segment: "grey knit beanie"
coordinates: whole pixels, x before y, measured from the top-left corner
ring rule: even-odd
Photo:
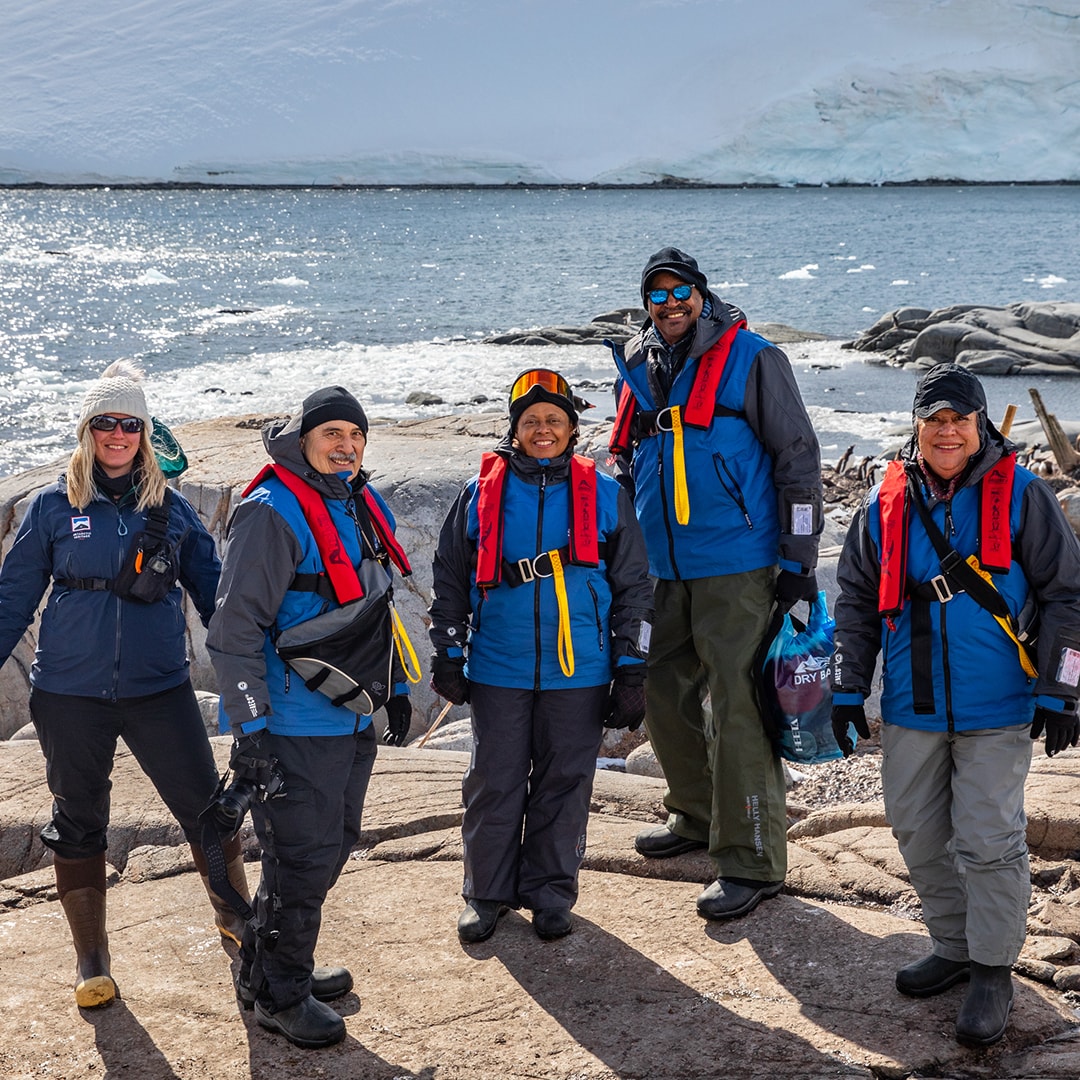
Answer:
[[[153,431],[153,424],[142,387],[143,372],[129,360],[117,360],[107,367],[85,395],[76,431],[77,437],[81,439],[86,426],[94,416],[116,413],[120,413],[141,418],[145,424],[148,437]]]

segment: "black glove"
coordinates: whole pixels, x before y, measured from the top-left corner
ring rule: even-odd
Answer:
[[[616,667],[610,691],[607,717],[603,725],[608,728],[625,728],[630,731],[636,731],[643,721],[646,708],[645,681],[646,673],[644,664],[635,664],[630,666]]]
[[[261,745],[261,732],[236,737],[230,755],[229,766],[234,775],[234,780],[248,780],[257,790],[259,798],[272,796],[278,792],[282,785],[282,775],[277,766],[277,759],[264,750]]]
[[[1056,711],[1040,706],[1036,706],[1031,731],[1031,739],[1038,739],[1045,727],[1045,753],[1049,758],[1071,746],[1076,746],[1080,740],[1080,716],[1075,712]]]
[[[854,746],[849,736],[848,731],[849,724],[853,725],[860,738],[870,739],[870,732],[866,718],[864,705],[842,704],[844,705],[833,705],[831,713],[831,720],[834,737],[845,758],[854,754]]]
[[[408,695],[404,694],[390,697],[385,704],[388,721],[386,730],[383,737],[383,742],[388,745],[403,746],[408,738],[412,717],[412,705]]]
[[[812,572],[805,576],[781,568],[776,581],[776,599],[782,610],[788,611],[800,600],[812,603],[817,599],[819,591],[815,573]]]
[[[430,686],[435,693],[457,705],[462,705],[470,701],[468,681],[464,674],[465,657],[449,657],[436,654],[432,656],[430,664],[431,671]]]

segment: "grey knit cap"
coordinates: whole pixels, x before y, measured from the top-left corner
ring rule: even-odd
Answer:
[[[153,424],[142,387],[143,372],[129,360],[117,360],[108,366],[86,393],[77,426],[77,437],[81,439],[86,426],[94,416],[119,413],[141,418],[145,424],[148,437],[153,431]]]

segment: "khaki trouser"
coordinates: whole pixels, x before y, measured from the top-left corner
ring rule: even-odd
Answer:
[[[775,567],[743,573],[683,581],[657,580],[654,593],[656,611],[648,667],[646,728],[669,787],[664,800],[669,812],[668,827],[679,836],[707,842],[717,876],[772,882],[784,880],[787,864],[785,787],[782,766],[764,733],[751,678],[752,659],[766,631],[774,594]],[[702,701],[707,691],[712,709]]]
[[[883,791],[887,816],[921,903],[935,954],[956,961],[970,960],[989,966],[1012,966],[1025,940],[1027,910],[1031,892],[1024,806],[1024,784],[1030,765],[1032,749],[1029,724],[954,733],[921,731],[885,723],[881,730]]]

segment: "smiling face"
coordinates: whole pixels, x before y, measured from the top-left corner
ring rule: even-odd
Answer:
[[[111,431],[102,431],[90,427],[94,442],[94,460],[107,477],[114,478],[126,475],[131,471],[134,460],[138,453],[142,438],[142,432],[125,433],[117,423]],[[113,412],[108,414],[118,420],[130,418],[130,414]]]
[[[704,305],[704,297],[698,288],[694,287],[689,298],[684,301],[677,300],[670,294],[672,289],[678,285],[689,284],[669,271],[659,271],[650,278],[647,286],[649,290],[664,289],[669,292],[666,302],[658,305],[648,301],[648,313],[661,337],[669,344],[674,344],[687,334],[700,315]]]
[[[529,457],[537,459],[552,459],[564,453],[568,447],[574,431],[569,415],[562,409],[551,403],[540,401],[526,409],[518,419],[514,431],[514,445]]]
[[[941,409],[928,418],[917,420],[917,437],[918,447],[927,465],[942,479],[949,480],[958,475],[963,471],[972,455],[979,449],[980,438],[976,413],[961,414],[949,409]]]
[[[360,428],[350,421],[328,421],[317,426],[301,436],[300,443],[305,459],[317,472],[326,474],[348,472],[351,481],[361,469],[366,442],[366,438]]]

